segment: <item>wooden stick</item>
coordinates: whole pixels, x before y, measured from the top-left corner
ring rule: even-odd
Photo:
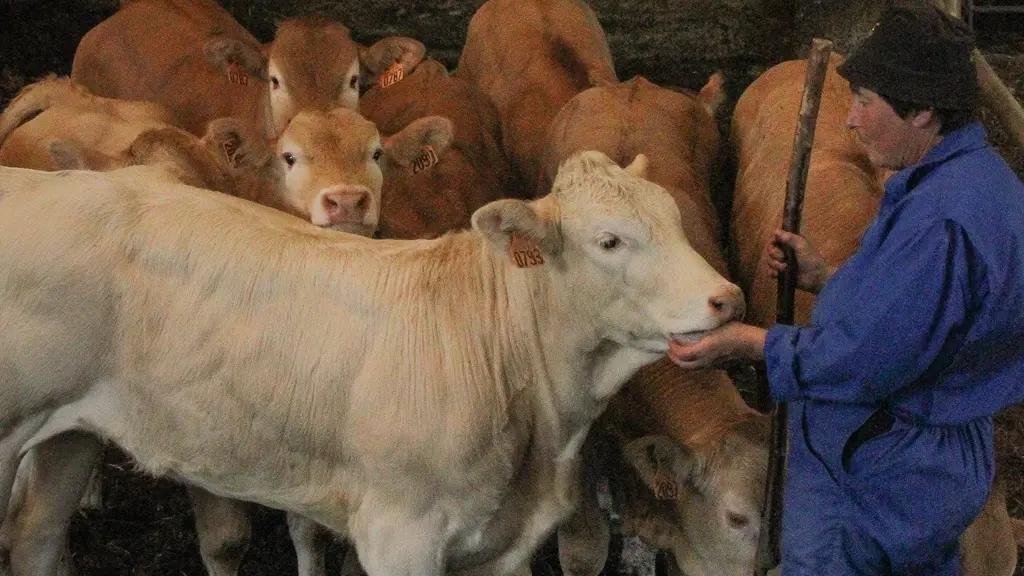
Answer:
[[[822,91],[832,48],[832,42],[815,37],[808,57],[804,93],[796,130],[788,179],[782,226],[784,230],[799,234],[799,230],[810,157]],[[758,574],[762,576],[781,562],[781,514],[788,445],[787,403],[777,403],[772,412],[772,428],[765,496],[758,547]],[[784,248],[787,269],[780,274],[777,307],[777,323],[793,324],[796,281],[798,274],[796,257],[792,249]],[[771,399],[766,380],[761,387],[764,398]]]
[[[996,74],[982,54],[976,48],[972,53],[980,90],[980,95],[983,103],[994,112],[996,116],[1014,142],[1017,147],[1024,148],[1024,109],[1014,96]]]

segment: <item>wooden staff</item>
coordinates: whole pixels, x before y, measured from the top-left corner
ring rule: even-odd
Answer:
[[[1024,149],[1024,110],[1021,105],[993,70],[981,53],[976,49],[971,53],[978,79],[982,102],[992,110],[1017,147]]]
[[[833,42],[815,37],[808,57],[804,91],[795,137],[787,183],[786,197],[782,221],[783,230],[799,234],[805,187],[821,95]],[[762,514],[758,548],[758,563],[757,574],[762,576],[781,562],[781,514],[788,442],[787,405],[783,402],[775,404],[772,410],[771,442],[765,488],[765,501]],[[792,324],[794,320],[794,299],[798,273],[796,255],[790,247],[783,247],[786,269],[779,275],[776,323]],[[766,379],[762,379],[760,390],[765,405],[771,405],[769,386]]]

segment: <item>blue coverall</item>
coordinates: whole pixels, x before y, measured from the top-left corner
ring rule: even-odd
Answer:
[[[898,172],[888,179],[878,216],[864,234],[858,251],[835,274],[820,293],[808,327],[774,326],[767,333],[764,351],[772,396],[789,404],[790,447],[783,509],[782,571],[785,576],[867,574],[959,574],[958,538],[983,507],[994,472],[992,414],[1024,399],[1024,186],[999,155],[986,145],[984,127],[974,123],[946,135],[918,164]],[[868,422],[880,430],[851,442],[851,437]]]

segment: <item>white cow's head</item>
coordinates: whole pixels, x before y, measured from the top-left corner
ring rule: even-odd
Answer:
[[[691,247],[682,230],[679,210],[666,190],[643,178],[647,160],[641,155],[624,170],[600,152],[588,151],[572,156],[561,165],[549,195],[531,203],[506,199],[484,206],[474,214],[473,223],[499,251],[507,254],[512,241],[536,253],[533,260],[544,259],[543,269],[560,278],[555,281],[570,302],[574,322],[585,322],[597,338],[659,355],[665,352],[670,338],[707,331],[743,315],[744,305],[740,289],[723,278]]]

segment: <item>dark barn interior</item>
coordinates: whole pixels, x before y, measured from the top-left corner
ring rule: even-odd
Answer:
[[[619,79],[642,75],[655,82],[697,90],[715,70],[725,71],[728,100],[718,119],[722,134],[726,134],[729,112],[740,93],[759,74],[777,62],[802,55],[816,35],[834,40],[838,51],[845,52],[867,33],[884,4],[881,0],[589,0],[607,34]],[[76,515],[71,530],[71,547],[78,573],[84,576],[118,575],[172,576],[205,574],[199,555],[186,492],[168,480],[146,478],[134,472],[132,461],[114,449],[108,449],[104,460],[105,510]],[[426,43],[428,54],[454,69],[469,21],[481,0],[384,0],[356,2],[300,0],[222,0],[222,4],[261,41],[270,41],[276,21],[295,15],[316,12],[345,23],[363,44],[392,33],[414,37]],[[0,105],[5,105],[21,87],[49,73],[67,74],[80,36],[116,10],[116,0],[0,0]],[[980,49],[1019,101],[1024,93],[1024,14],[977,12],[972,19]],[[253,542],[241,572],[246,576],[292,574],[297,567],[282,514],[261,509],[254,512]],[[1024,519],[1024,407],[1016,407],[999,416],[997,434],[999,462],[1008,480],[1008,505],[1011,516]],[[1024,151],[1010,141],[990,111],[982,109],[982,116],[993,142],[1019,175],[1024,179]],[[534,574],[558,574],[557,554],[550,545],[537,554]],[[327,573],[337,573],[344,553],[342,545],[332,544]],[[1024,566],[1018,565],[1017,574],[1024,574]]]

